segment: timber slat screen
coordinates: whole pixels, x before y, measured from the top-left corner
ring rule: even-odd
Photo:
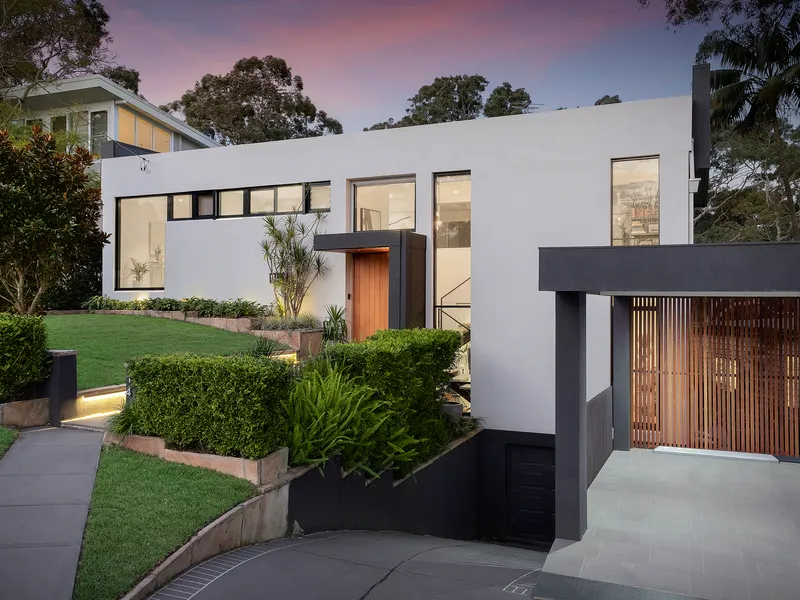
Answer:
[[[800,455],[800,298],[634,298],[632,303],[631,344],[632,379],[631,402],[632,446],[642,448],[669,446],[759,453],[796,457]]]

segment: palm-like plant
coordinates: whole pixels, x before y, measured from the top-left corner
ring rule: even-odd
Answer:
[[[321,252],[313,250],[313,238],[325,216],[325,213],[315,213],[313,222],[309,224],[302,221],[294,214],[281,218],[270,215],[264,218],[266,238],[261,242],[262,253],[270,269],[270,281],[273,286],[278,310],[281,316],[295,319],[299,317],[304,299],[312,283],[327,271],[326,261]]]
[[[739,133],[747,133],[759,128],[768,128],[772,133],[776,147],[777,165],[776,173],[783,188],[783,201],[790,218],[790,229],[784,239],[800,239],[800,231],[789,172],[785,158],[785,143],[782,136],[781,118],[784,113],[800,109],[800,13],[795,2],[783,2],[764,9],[752,20],[707,34],[700,46],[697,55],[698,62],[718,58],[722,67],[711,72],[712,102],[712,124],[717,127],[731,127]]]

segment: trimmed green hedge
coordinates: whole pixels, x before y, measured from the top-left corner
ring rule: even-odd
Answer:
[[[393,407],[393,430],[407,429],[408,434],[419,441],[416,447],[419,462],[423,462],[441,451],[452,438],[452,423],[440,410],[439,392],[450,380],[449,370],[454,364],[461,342],[457,331],[425,329],[379,331],[362,343],[339,344],[327,349],[327,357],[331,362],[373,389],[380,399],[388,401]]]
[[[24,316],[0,313],[0,403],[14,401],[28,384],[44,380],[48,376],[50,360],[47,351],[46,329],[44,319],[34,316]]]
[[[282,360],[241,356],[202,356],[176,354],[163,356],[147,356],[129,361],[128,372],[135,391],[135,400],[132,405],[132,433],[162,437],[172,447],[200,450],[222,455],[240,456],[250,459],[262,458],[282,445],[283,417],[280,402],[289,396],[291,380],[290,365]]]

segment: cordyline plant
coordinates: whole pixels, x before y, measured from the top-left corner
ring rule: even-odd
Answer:
[[[313,250],[313,238],[326,215],[318,211],[312,223],[307,224],[299,220],[297,214],[278,218],[272,215],[264,216],[264,221],[266,237],[261,243],[264,258],[270,270],[270,281],[273,286],[277,306],[281,316],[295,319],[299,317],[304,299],[311,285],[317,278],[327,272],[326,261],[321,252]]]
[[[44,293],[52,286],[63,279],[80,263],[89,247],[107,242],[108,236],[98,229],[101,207],[100,191],[87,172],[93,161],[90,151],[78,146],[72,154],[57,152],[55,139],[36,126],[30,139],[24,146],[15,147],[7,131],[0,131],[0,304],[8,304],[13,311],[20,314],[34,314]]]

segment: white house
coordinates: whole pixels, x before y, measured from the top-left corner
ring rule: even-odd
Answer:
[[[329,272],[313,285],[304,309],[323,317],[326,304],[345,305],[356,338],[391,325],[471,329],[472,413],[485,420],[486,455],[512,466],[495,465],[507,494],[517,487],[535,509],[508,525],[515,499],[489,498],[483,504],[487,519],[503,519],[507,539],[523,539],[550,525],[555,424],[554,295],[538,290],[538,248],[548,246],[608,246],[614,244],[691,244],[694,164],[692,96],[687,96],[551,112],[176,153],[102,161],[103,229],[112,236],[104,251],[103,292],[113,298],[132,299],[146,296],[273,299],[267,266],[260,253],[264,214],[326,211],[322,232],[318,247],[328,251]],[[587,311],[586,400],[608,389],[611,376],[611,314],[609,298],[589,297]],[[538,467],[540,480],[532,486],[524,483],[526,465]],[[146,274],[135,276],[132,265],[149,264]]]
[[[163,111],[144,99],[102,75],[88,75],[62,80],[54,83],[37,86],[22,100],[21,106],[26,112],[26,121],[31,124],[38,123],[48,130],[54,132],[68,132],[87,142],[89,149],[95,154],[100,155],[102,143],[111,140],[150,151],[163,153],[220,146],[214,140]],[[9,100],[15,98],[22,99],[25,91],[22,86],[5,91]],[[127,153],[123,150],[120,155]]]

